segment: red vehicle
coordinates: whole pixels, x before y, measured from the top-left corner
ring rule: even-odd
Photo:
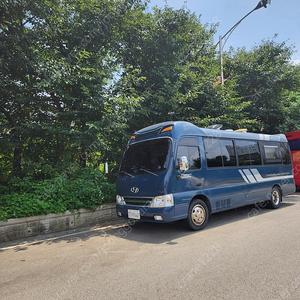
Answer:
[[[295,132],[291,132],[285,133],[287,140],[288,140],[291,152],[293,165],[294,178],[295,184],[298,187],[300,187],[300,131],[293,131]]]

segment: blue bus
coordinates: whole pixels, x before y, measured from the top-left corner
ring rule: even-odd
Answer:
[[[285,135],[270,135],[203,128],[198,127],[188,122],[179,121],[175,122],[171,121],[149,126],[134,133],[129,142],[123,156],[117,180],[116,212],[119,217],[152,222],[170,222],[185,219],[191,230],[199,230],[205,227],[211,214],[251,204],[261,203],[271,208],[279,208],[282,201],[282,197],[295,191],[290,150]]]

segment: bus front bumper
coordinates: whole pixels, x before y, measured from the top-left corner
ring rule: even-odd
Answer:
[[[159,208],[155,208],[144,206],[118,205],[117,203],[116,208],[116,212],[118,217],[122,217],[122,218],[138,220],[142,221],[151,222],[165,223],[174,221],[174,206],[168,207]]]

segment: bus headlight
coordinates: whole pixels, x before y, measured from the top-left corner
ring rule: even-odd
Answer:
[[[167,207],[174,206],[173,196],[172,194],[168,194],[166,195],[158,196],[152,199],[152,201],[150,203],[150,207]]]
[[[125,205],[126,204],[124,200],[124,198],[119,195],[118,196],[117,194],[116,199],[117,204],[121,205]]]

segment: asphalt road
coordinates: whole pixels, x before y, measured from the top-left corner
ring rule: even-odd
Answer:
[[[205,230],[197,232],[188,231],[183,221],[171,224],[131,223],[116,224],[95,228],[85,228],[80,232],[64,232],[57,237],[47,236],[0,245],[0,300],[17,299],[137,299],[224,299],[237,300],[268,299],[277,300],[281,299],[300,300],[300,195],[296,194],[285,198],[280,209],[276,210],[255,208],[251,206],[213,215]]]

